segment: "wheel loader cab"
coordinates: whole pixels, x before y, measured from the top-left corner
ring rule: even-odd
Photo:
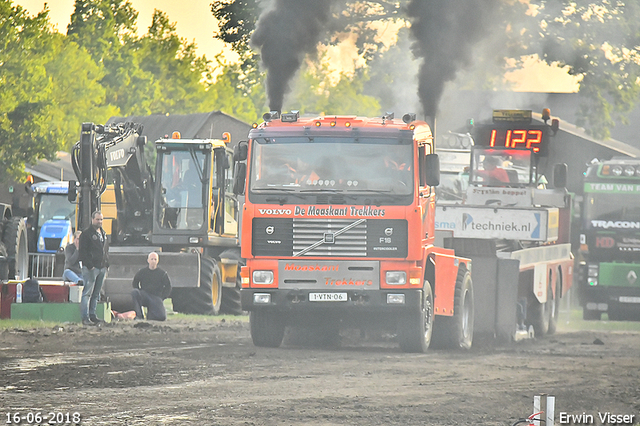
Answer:
[[[225,198],[227,178],[226,174],[229,169],[228,150],[222,141],[214,140],[189,140],[163,139],[156,142],[157,155],[156,162],[156,192],[155,197],[153,242],[158,244],[201,245],[208,240],[208,234],[220,235],[224,234]]]

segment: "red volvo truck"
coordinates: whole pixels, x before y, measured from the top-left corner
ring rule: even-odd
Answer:
[[[234,192],[245,195],[240,236],[243,260],[241,297],[243,310],[250,311],[251,336],[256,346],[278,347],[282,343],[286,325],[302,326],[312,339],[335,338],[343,327],[386,329],[396,334],[401,349],[406,352],[425,352],[430,344],[453,348],[468,348],[472,345],[474,309],[470,259],[456,257],[453,250],[435,246],[435,188],[439,181],[439,163],[430,126],[407,113],[401,121],[388,114],[382,117],[330,116],[302,119],[297,112],[283,114],[272,112],[264,115],[264,122],[250,131],[248,142],[239,144],[235,153],[237,179],[234,184]]]

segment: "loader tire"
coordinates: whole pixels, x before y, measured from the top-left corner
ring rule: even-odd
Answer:
[[[172,295],[173,310],[177,312],[191,314],[217,315],[220,311],[222,283],[220,270],[215,260],[205,256],[201,256],[200,286],[196,288],[173,288]]]
[[[250,328],[252,340],[255,346],[262,347],[270,347],[275,348],[280,346],[283,340],[285,331],[285,322],[279,317],[277,313],[260,310],[255,310],[250,313]]]
[[[419,311],[412,312],[401,318],[398,324],[398,339],[400,348],[403,352],[416,353],[425,353],[431,344],[433,330],[434,316],[434,300],[431,286],[429,282],[425,280],[423,286],[421,307]]]
[[[240,271],[241,265],[239,262],[236,277],[236,286],[232,288],[230,287],[222,287],[222,296],[220,309],[220,313],[224,314],[235,315],[242,315],[243,313],[241,301],[241,280]]]
[[[8,278],[22,280],[28,278],[28,269],[29,263],[27,234],[26,223],[21,217],[12,217],[14,218],[5,219],[3,224],[2,241],[6,247],[9,269]]]
[[[468,350],[472,347],[474,324],[474,302],[473,287],[470,272],[464,267],[460,267],[457,274],[454,298],[454,312],[453,316],[438,316],[434,329],[432,347],[440,349]]]

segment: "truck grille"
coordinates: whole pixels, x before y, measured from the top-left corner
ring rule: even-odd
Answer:
[[[313,249],[304,252],[303,256],[350,256],[365,257],[367,254],[367,220],[360,221],[349,219],[293,219],[293,251],[295,255],[307,249],[320,241],[325,241],[325,234],[330,241],[330,235],[340,231],[358,222],[358,224],[337,236],[333,236],[333,243],[327,243],[321,244]]]
[[[403,258],[407,256],[408,231],[407,221],[398,219],[364,219],[320,218],[316,219],[286,218],[254,218],[252,226],[252,252],[254,256],[283,257],[356,257]]]

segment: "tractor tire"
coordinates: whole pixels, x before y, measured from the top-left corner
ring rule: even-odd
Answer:
[[[0,258],[4,258],[2,263],[1,261],[0,266],[0,281],[4,281],[8,279],[8,271],[7,256],[7,252],[5,247],[3,243],[1,241],[0,243]]]
[[[173,310],[180,313],[210,315],[218,315],[220,311],[222,284],[220,269],[214,259],[205,256],[201,256],[200,286],[195,288],[173,288],[172,295]]]
[[[17,216],[9,219],[5,219],[3,228],[2,239],[6,249],[9,266],[9,279],[14,279],[23,280],[28,278],[29,257],[28,252],[27,230],[25,221]]]
[[[549,325],[547,334],[550,335],[555,334],[557,327],[560,307],[561,291],[561,287],[562,283],[560,274],[558,274],[555,285],[555,293],[552,307],[552,311],[550,317]]]
[[[280,346],[283,340],[285,332],[285,322],[279,317],[277,313],[260,310],[255,310],[250,313],[250,328],[253,344],[258,347],[270,347],[275,348]]]
[[[454,312],[453,316],[438,316],[436,324],[434,328],[432,347],[439,349],[467,350],[471,348],[473,339],[474,323],[474,303],[473,286],[470,273],[465,267],[459,267],[458,274],[456,280],[454,300]]]
[[[425,353],[430,346],[433,332],[434,312],[434,301],[432,289],[430,283],[425,280],[423,285],[422,300],[421,307],[419,311],[412,312],[401,318],[398,324],[398,339],[400,348],[403,352],[414,353]]]

